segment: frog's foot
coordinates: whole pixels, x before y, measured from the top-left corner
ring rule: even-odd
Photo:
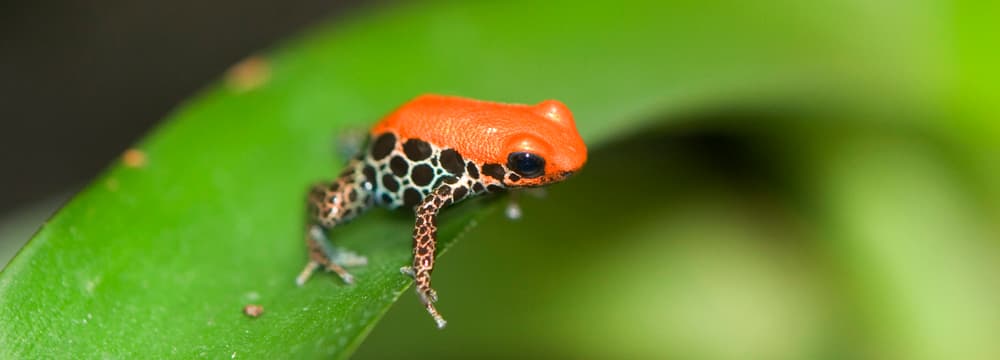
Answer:
[[[411,266],[405,266],[400,268],[401,273],[417,280],[416,291],[421,301],[425,306],[428,312],[432,317],[436,323],[439,329],[444,328],[447,322],[436,309],[434,303],[438,301],[438,296],[435,290],[427,285],[425,285],[429,280],[429,276],[424,276],[418,277],[413,267]],[[422,280],[419,278],[425,278]]]
[[[307,245],[309,250],[310,260],[300,274],[296,277],[296,284],[302,286],[321,265],[325,270],[336,273],[346,284],[354,284],[354,277],[343,266],[358,266],[367,264],[367,259],[355,253],[337,248],[333,246],[327,241],[321,228],[313,225],[308,232]]]
[[[416,270],[418,271],[413,272],[415,281],[415,289],[421,301],[430,315],[431,315],[439,329],[443,329],[447,323],[434,305],[438,300],[438,296],[435,290],[430,285],[430,274],[426,271]]]
[[[319,261],[314,259],[309,261],[304,268],[296,278],[296,284],[300,286],[304,285],[315,271],[321,266],[322,266],[328,271],[336,273],[345,283],[350,285],[354,284],[354,277],[341,266],[326,259]]]
[[[418,285],[417,288],[417,292],[428,313],[432,316],[438,328],[442,329],[446,326],[447,322],[433,304],[438,301],[438,297],[436,291],[431,288],[424,288]]]
[[[447,322],[438,312],[432,302],[425,302],[425,306],[429,314],[431,315],[439,329],[443,329],[446,326]]]

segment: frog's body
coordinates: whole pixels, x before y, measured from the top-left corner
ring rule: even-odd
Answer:
[[[337,273],[347,283],[353,283],[353,277],[342,267],[364,263],[364,259],[336,248],[326,239],[325,230],[347,222],[376,205],[392,209],[403,207],[413,209],[416,213],[413,265],[403,271],[414,277],[418,294],[440,328],[446,324],[433,305],[437,298],[430,284],[435,254],[436,216],[440,209],[467,198],[487,192],[496,192],[515,187],[538,186],[562,180],[583,166],[586,160],[586,150],[568,109],[557,101],[546,101],[533,106],[497,103],[434,95],[425,95],[412,100],[381,121],[371,130],[368,147],[353,159],[335,182],[313,186],[308,198],[310,219],[306,234],[311,259],[296,281],[302,285],[319,265]]]

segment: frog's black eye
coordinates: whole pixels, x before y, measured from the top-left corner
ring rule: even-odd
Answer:
[[[536,154],[528,152],[514,152],[509,155],[507,164],[508,168],[525,178],[533,178],[538,177],[544,174],[545,162],[544,158]]]

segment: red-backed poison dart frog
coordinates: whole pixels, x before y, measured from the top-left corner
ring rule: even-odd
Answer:
[[[365,258],[335,247],[326,237],[326,231],[349,221],[376,205],[392,209],[401,208],[412,209],[416,216],[413,238],[413,264],[400,270],[415,279],[417,294],[440,329],[447,324],[434,305],[438,297],[431,286],[431,274],[434,266],[436,242],[436,216],[442,208],[476,195],[521,187],[536,187],[564,180],[583,166],[587,157],[586,147],[576,128],[571,112],[559,101],[549,100],[533,105],[508,104],[437,95],[423,95],[401,106],[372,128],[368,145],[353,159],[335,182],[314,185],[308,195],[309,220],[306,231],[306,239],[310,260],[296,280],[301,286],[319,266],[338,274],[345,283],[353,283],[354,279],[343,267],[366,264]]]

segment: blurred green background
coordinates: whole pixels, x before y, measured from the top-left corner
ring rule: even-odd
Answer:
[[[563,63],[558,81],[510,95],[504,73],[485,71],[475,84],[441,88],[527,101],[550,92],[585,111],[576,114],[587,139],[600,138],[584,171],[565,183],[551,187],[543,199],[521,195],[524,219],[510,221],[494,210],[441,259],[434,277],[449,328],[435,332],[416,297],[407,291],[354,354],[360,359],[415,358],[958,359],[1000,359],[1000,250],[1000,138],[996,27],[997,6],[983,2],[924,1],[760,3],[674,1],[655,5],[578,3],[535,5],[398,4],[369,8],[351,23],[353,30],[366,35],[365,18],[387,12],[383,25],[410,13],[438,27],[410,29],[431,39],[465,39],[444,44],[452,55],[471,49],[464,66],[502,69],[506,66],[491,56],[518,41],[489,44],[491,33],[475,33],[480,24],[503,24],[508,14],[527,13],[506,25],[528,48],[539,49],[540,63]],[[439,53],[398,53],[401,44],[372,44],[385,68],[397,61],[445,78],[442,83],[461,84],[463,80],[449,78]],[[373,83],[359,92],[403,98],[412,95],[391,87],[393,70],[380,74],[349,74],[347,80]],[[585,37],[560,27],[560,20],[596,17]],[[615,74],[592,74],[591,63],[611,63],[625,58]],[[532,69],[532,56],[515,56],[513,68]],[[28,220],[9,221],[2,230],[34,228]],[[629,119],[609,117],[617,107],[628,108]],[[653,77],[642,69],[667,68]],[[548,69],[533,69],[541,78]]]

